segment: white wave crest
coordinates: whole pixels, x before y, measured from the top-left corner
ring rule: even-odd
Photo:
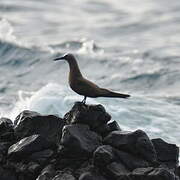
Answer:
[[[16,43],[17,41],[16,36],[12,33],[14,33],[14,30],[12,26],[7,20],[3,18],[4,19],[0,19],[0,40],[10,42]]]
[[[10,118],[13,119],[21,112],[24,110],[29,110],[36,111],[42,114],[55,114],[60,116],[61,117],[66,113],[72,104],[73,101],[77,101],[78,97],[74,95],[75,96],[66,93],[69,91],[60,85],[51,83],[43,87],[39,90],[35,92],[31,92],[19,91],[19,99],[17,103],[15,105],[10,115]]]

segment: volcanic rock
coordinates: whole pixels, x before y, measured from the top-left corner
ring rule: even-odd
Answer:
[[[13,124],[11,120],[7,118],[0,118],[0,135],[3,134],[3,133],[9,131],[7,130],[12,130],[13,128]]]
[[[63,119],[60,118],[53,115],[49,115],[45,116],[41,115],[40,114],[36,112],[30,111],[25,110],[16,117],[15,124],[16,125],[14,131],[15,129],[15,135],[17,138],[19,140],[25,137],[27,137],[35,134],[39,134],[44,137],[50,141],[55,143],[58,144],[60,140],[61,136],[62,129],[64,125],[64,123]]]
[[[115,121],[113,121],[107,124],[105,124],[95,129],[95,131],[99,134],[100,134],[104,137],[108,135],[110,132],[115,131],[121,131],[121,129],[117,122]]]
[[[14,139],[14,135],[13,124],[11,120],[7,118],[0,118],[0,141],[2,142],[13,141]]]
[[[50,180],[54,177],[56,172],[55,171],[54,166],[50,164],[51,165],[46,166],[41,172],[39,176],[38,176],[36,180]]]
[[[33,153],[29,158],[31,160],[35,162],[37,162],[42,165],[44,164],[53,156],[54,152],[53,150],[49,149],[45,149],[45,150]]]
[[[166,142],[160,138],[156,138],[158,139],[152,139],[152,142],[155,148],[157,153],[157,157],[158,159],[161,163],[165,163],[168,167],[172,168],[176,168],[178,164],[179,148],[174,144],[170,144]]]
[[[94,171],[90,171],[83,173],[79,178],[79,180],[106,180],[103,176]]]
[[[53,180],[77,180],[75,178],[70,171],[62,172],[64,171],[61,172],[52,179]]]
[[[4,163],[3,162],[6,158],[7,153],[9,146],[10,148],[11,143],[7,142],[0,142],[0,163]]]
[[[24,138],[15,144],[11,145],[8,151],[8,155],[10,159],[18,159],[23,158],[32,154],[33,153],[46,149],[47,149],[51,147],[52,149],[52,143],[48,142],[46,139],[39,135],[34,135]]]
[[[116,159],[117,159],[125,165],[125,167],[131,171],[137,168],[149,167],[149,163],[145,160],[132,154],[125,152],[117,150],[115,150],[116,155]]]
[[[29,163],[21,162],[10,162],[9,164],[10,170],[11,168],[16,175],[18,180],[34,180],[38,175],[41,168],[41,167],[38,163],[34,162],[27,162]]]
[[[5,169],[0,166],[0,180],[18,180],[16,175],[15,172],[11,171],[13,170]]]
[[[115,160],[116,157],[115,156],[113,148],[109,145],[102,145],[104,146],[99,146],[95,151],[93,155],[93,161],[95,166],[99,167],[103,167],[109,164],[114,160]]]
[[[104,138],[103,142],[106,144],[108,144],[120,150],[123,150],[127,152],[131,153],[135,155],[139,155],[151,162],[155,162],[157,159],[157,157],[156,152],[152,143],[148,136],[147,137],[146,133],[141,130],[137,130],[133,132],[123,131],[115,131],[111,132],[108,136]]]
[[[76,103],[70,111],[65,115],[64,119],[51,115],[47,116],[43,116],[37,112],[29,111],[24,111],[18,115],[15,121],[15,127],[13,127],[12,121],[6,118],[0,118],[0,180],[88,180],[174,180],[179,180],[180,170],[178,163],[179,150],[177,146],[172,144],[167,143],[161,139],[154,139],[151,141],[143,130],[137,130],[133,132],[122,131],[116,121],[108,122],[111,118],[102,105],[86,105],[82,103]]]
[[[94,172],[95,167],[94,169],[94,167],[91,159],[89,159],[85,161],[81,163],[81,164],[78,168],[77,170],[77,167],[74,174],[76,178],[78,178],[83,174],[87,172],[93,172],[94,175],[94,173],[97,174],[97,173]]]
[[[180,167],[179,165],[176,169],[176,173],[179,178],[180,178]]]
[[[106,112],[105,108],[101,105],[87,105],[80,102],[76,102],[72,108],[64,117],[64,118],[68,124],[74,124],[78,123],[85,124],[89,125],[91,129],[95,130],[97,128],[107,123],[111,118],[111,116]]]
[[[150,167],[146,168],[141,168],[135,169],[132,173],[131,178],[134,180],[175,180],[175,175],[173,173],[166,169],[162,168],[153,168]]]
[[[76,124],[72,125],[67,125],[63,128],[63,132],[61,140],[61,144],[67,148],[70,152],[69,151],[69,155],[79,155],[82,157],[83,155],[87,156],[91,154],[92,154],[95,149],[102,144],[102,138],[94,132],[90,130],[88,126],[86,125],[79,124]]]
[[[127,179],[128,175],[128,174],[131,172],[127,170],[129,169],[126,169],[126,168],[123,164],[119,162],[120,163],[114,162],[106,166],[106,170],[110,178],[111,177],[115,179],[125,179],[123,180]]]

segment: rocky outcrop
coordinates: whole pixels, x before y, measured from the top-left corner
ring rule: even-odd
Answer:
[[[43,150],[52,147],[52,143],[49,142],[44,138],[39,135],[34,135],[24,138],[16,143],[9,147],[8,154],[9,158],[14,159],[21,159],[28,156],[32,154]]]
[[[82,124],[71,124],[73,125],[68,125],[63,128],[63,131],[61,140],[61,144],[64,146],[68,153],[66,153],[66,157],[67,156],[89,156],[94,152],[96,148],[102,144],[102,138],[97,134],[89,129],[89,126]],[[70,149],[70,153],[68,152]],[[73,148],[73,152],[72,150]]]
[[[13,124],[11,120],[4,118],[0,118],[0,180],[109,180],[179,180],[180,170],[178,166],[179,149],[176,145],[168,143],[161,139],[150,139],[144,131],[138,130],[128,132],[121,129],[116,121],[111,121],[111,117],[106,111],[102,105],[87,105],[77,102],[68,113],[67,112],[63,119],[53,115],[44,116],[36,112],[26,110],[19,114]]]
[[[160,179],[165,180],[172,180],[170,179],[174,180],[176,179],[175,174],[168,170],[169,169],[163,168],[154,168],[150,167],[148,168],[139,168],[134,170],[131,175],[130,174],[131,179],[136,180],[144,179],[144,180],[148,179],[146,180],[162,180]]]
[[[107,124],[108,121],[110,121],[111,117],[106,111],[104,107],[101,105],[87,105],[80,102],[76,102],[78,103],[75,103],[71,110],[67,113],[65,114],[64,118],[68,124],[78,124],[76,123],[84,124],[88,125],[91,129],[95,130],[102,126]]]
[[[52,115],[43,116],[36,112],[25,110],[16,117],[15,121],[15,125],[14,129],[16,138],[19,140],[25,137],[27,137],[35,134],[39,134],[43,137],[44,137],[48,140],[53,142],[57,145],[60,141],[62,133],[62,129],[65,124],[64,120],[63,119],[56,116]]]
[[[14,133],[13,124],[11,120],[7,118],[0,118],[0,142],[4,142],[13,141],[14,139]]]
[[[147,137],[146,133],[141,130],[137,130],[133,132],[121,131],[114,131],[110,133],[106,138],[105,136],[104,143],[107,144],[108,144],[120,150],[131,153],[137,156],[138,155],[147,160],[151,162],[153,162],[157,161],[157,157],[156,152],[152,143],[148,136]]]
[[[152,142],[154,146],[157,153],[158,161],[165,165],[171,169],[175,170],[179,162],[178,163],[179,152],[179,148],[174,144],[170,144],[159,138],[155,139],[152,139]]]
[[[96,172],[92,171],[88,171],[90,172],[85,172],[82,174],[81,175],[79,178],[79,180],[106,180],[105,177],[104,177]]]
[[[115,154],[113,147],[112,147],[108,145],[104,145],[100,146],[94,151],[93,158],[94,165],[100,168],[102,168],[107,165],[114,161],[116,157]]]

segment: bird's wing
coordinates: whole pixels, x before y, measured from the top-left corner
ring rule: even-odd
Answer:
[[[98,86],[92,82],[88,80],[83,78],[84,79],[79,79],[76,83],[76,89],[72,89],[75,91],[79,94],[90,97],[94,97],[98,96],[100,92],[99,93],[100,89],[99,86]]]

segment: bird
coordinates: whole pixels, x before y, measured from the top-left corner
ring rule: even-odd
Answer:
[[[85,104],[86,102],[86,98],[89,97],[94,98],[101,97],[120,98],[129,98],[130,96],[129,94],[125,94],[114,92],[110,90],[103,88],[100,87],[94,83],[87,79],[83,77],[83,76],[80,70],[76,59],[73,54],[69,53],[66,54],[60,57],[54,59],[54,61],[63,60],[67,61],[68,62],[70,71],[69,72],[69,84],[72,90],[76,92],[78,94],[84,96],[82,103]]]

